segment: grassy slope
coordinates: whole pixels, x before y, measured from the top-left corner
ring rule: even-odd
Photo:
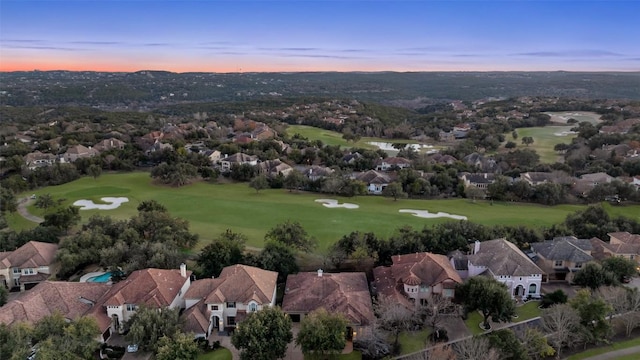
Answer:
[[[577,360],[586,359],[598,355],[607,353],[636,346],[640,346],[640,338],[637,338],[629,340],[620,342],[613,343],[612,345],[593,349],[568,357],[568,360]],[[625,357],[619,359],[627,359],[625,358],[634,359],[638,359],[638,355],[635,353],[635,357]]]
[[[343,139],[341,133],[305,125],[289,125],[287,129],[287,135],[292,136],[296,133],[311,140],[320,140],[327,145],[338,145],[342,147],[355,147],[375,150],[377,147],[368,143],[371,142],[400,143],[408,144],[417,142],[413,140],[403,139],[387,139],[368,137],[364,137],[355,143],[349,142]]]
[[[428,341],[428,338],[430,333],[430,329],[424,329],[420,331],[408,331],[402,332],[399,336],[399,342],[401,346],[401,350],[400,354],[407,354],[411,353],[416,352],[425,348]]]
[[[319,198],[336,198],[324,194],[304,193],[290,193],[285,190],[264,190],[258,194],[245,183],[233,184],[219,184],[199,183],[180,188],[172,188],[153,184],[147,173],[139,172],[122,174],[106,174],[96,179],[86,177],[67,184],[40,189],[34,192],[38,195],[49,193],[56,199],[65,198],[64,206],[80,199],[98,200],[103,196],[125,196],[131,200],[115,210],[96,210],[80,211],[85,220],[94,214],[108,215],[120,219],[126,219],[135,214],[137,205],[144,200],[154,199],[165,205],[174,216],[190,220],[191,229],[201,237],[198,247],[206,245],[207,241],[228,228],[244,233],[249,237],[248,245],[261,247],[264,234],[275,225],[288,219],[298,220],[308,232],[319,240],[321,252],[342,236],[356,230],[373,232],[382,237],[390,236],[398,227],[409,225],[415,228],[451,220],[443,219],[425,219],[397,212],[401,209],[420,209],[468,216],[468,220],[488,225],[509,225],[528,224],[532,226],[548,226],[563,221],[567,215],[585,207],[576,205],[563,205],[551,207],[530,204],[508,203],[471,202],[465,199],[441,200],[394,200],[378,196],[363,196],[352,198],[337,198],[341,202],[357,203],[360,209],[329,209],[314,201]],[[640,206],[610,207],[612,213],[623,214],[636,219],[640,218]],[[10,225],[15,228],[25,228],[24,220],[9,217]],[[36,214],[42,214],[40,210],[31,205],[28,210]]]
[[[223,347],[216,350],[204,353],[198,355],[197,360],[231,360],[232,356],[231,352],[227,349]]]
[[[532,137],[535,141],[528,148],[535,150],[540,156],[541,163],[548,163],[563,162],[562,156],[559,156],[554,150],[555,144],[564,143],[570,144],[572,139],[576,136],[575,134],[560,136],[554,134],[570,130],[573,126],[546,126],[542,127],[521,128],[517,129],[518,139],[513,139],[510,133],[506,139],[512,141],[518,144],[518,148],[522,149],[527,148],[527,146],[522,143],[522,138],[528,136]]]

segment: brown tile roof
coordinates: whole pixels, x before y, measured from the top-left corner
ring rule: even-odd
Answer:
[[[37,285],[27,292],[22,293],[15,299],[0,307],[0,322],[9,325],[18,322],[34,323],[45,317],[53,314],[58,310],[65,318],[75,319],[91,311],[96,309],[104,313],[103,309],[96,305],[111,286],[103,283],[89,283],[46,281]]]
[[[34,241],[30,241],[4,257],[0,262],[0,268],[10,268],[14,267],[19,268],[36,268],[42,266],[48,266],[54,262],[56,253],[58,248],[57,244],[46,243]]]
[[[451,280],[460,284],[463,282],[459,275],[448,260],[446,256],[425,252],[412,254],[400,255],[392,256],[392,274],[395,280],[410,285],[416,285],[423,284],[431,286],[444,282],[446,280]]]
[[[373,269],[373,273],[375,281],[374,284],[376,292],[378,296],[390,297],[407,307],[411,307],[411,303],[406,296],[403,295],[403,291],[402,284],[396,280],[393,276],[391,267],[380,266]]]
[[[218,278],[212,279],[203,279],[194,281],[185,295],[185,298],[193,299],[206,298],[205,302],[208,304],[217,304],[227,302],[234,302],[247,303],[252,300],[260,304],[270,304],[277,284],[277,272],[269,271],[255,267],[244,265],[232,265],[224,268]]]
[[[630,233],[625,231],[626,232],[615,232],[609,233],[607,234],[611,237],[609,238],[614,238],[624,243],[629,244],[640,244],[640,235]]]
[[[325,308],[328,312],[339,313],[345,316],[351,324],[368,325],[374,321],[371,298],[365,273],[324,273],[321,277],[315,272],[305,272],[287,276],[286,289],[282,307],[285,312],[298,312],[307,313],[320,308]]]
[[[203,299],[196,304],[185,311],[182,316],[184,320],[182,327],[185,332],[192,332],[197,334],[206,333],[209,326],[209,322],[206,315],[206,305]]]
[[[126,280],[121,281],[114,285],[107,296],[104,306],[120,306],[126,304],[148,305],[154,307],[168,307],[178,294],[184,284],[190,277],[192,271],[187,271],[187,278],[181,277],[179,269],[162,269],[150,268],[132,272]]]
[[[526,276],[534,274],[542,274],[543,272],[528,256],[518,249],[516,245],[503,238],[481,242],[479,252],[468,256],[469,262],[476,266],[481,266],[485,267],[495,275]]]

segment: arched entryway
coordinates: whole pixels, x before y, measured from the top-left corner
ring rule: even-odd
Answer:
[[[514,295],[516,297],[524,296],[525,294],[525,290],[523,286],[522,285],[518,285],[514,290],[513,296]]]

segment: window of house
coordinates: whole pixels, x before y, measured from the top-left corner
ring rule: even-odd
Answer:
[[[249,306],[249,311],[253,312],[257,311],[257,304],[255,303],[250,303]]]
[[[217,311],[218,309],[218,305],[211,305],[211,310],[213,310]]]
[[[530,284],[529,287],[529,294],[535,294],[537,289],[537,288],[536,284]]]
[[[582,263],[576,263],[575,266],[575,268],[582,268]]]
[[[562,267],[563,265],[563,261],[561,260],[556,260],[554,264],[555,267]]]
[[[135,311],[137,307],[135,304],[126,304],[126,310],[129,311]]]
[[[18,268],[13,268],[13,273],[16,274],[20,273],[20,269]]]
[[[236,320],[235,316],[228,316],[227,319],[227,325],[230,326],[234,326],[236,325],[235,318]]]
[[[635,255],[630,255],[630,259],[633,260],[635,259]]]
[[[444,289],[443,292],[443,296],[446,297],[453,297],[454,295],[454,290],[452,289]]]
[[[227,302],[227,308],[234,308],[236,307],[236,303],[234,302]]]

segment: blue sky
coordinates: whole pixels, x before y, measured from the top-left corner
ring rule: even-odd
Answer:
[[[241,1],[118,1],[59,1],[1,0],[0,5],[0,71],[41,69],[102,70],[131,71],[146,69],[181,71],[309,71],[324,70],[347,71],[440,71],[505,70],[640,71],[640,1],[417,1]]]

